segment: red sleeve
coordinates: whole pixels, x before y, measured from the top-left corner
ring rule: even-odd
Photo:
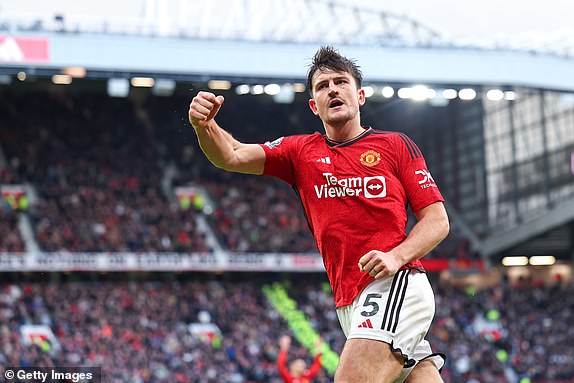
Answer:
[[[401,133],[397,133],[395,143],[397,158],[397,173],[399,178],[405,189],[408,201],[413,211],[416,212],[429,205],[439,201],[444,202],[444,199],[437,186],[427,166],[421,151],[415,143],[407,136]]]
[[[286,182],[292,186],[295,182],[295,177],[293,157],[293,153],[295,153],[297,141],[296,136],[290,136],[288,137],[281,137],[271,142],[267,142],[261,145],[265,152],[266,156],[263,175],[272,176],[276,177]]]
[[[321,355],[320,353],[315,356],[313,363],[304,376],[306,379],[311,380],[317,375],[321,368]]]
[[[277,357],[276,361],[279,372],[285,383],[289,383],[293,380],[286,366],[287,358],[287,352],[282,350],[280,350]]]

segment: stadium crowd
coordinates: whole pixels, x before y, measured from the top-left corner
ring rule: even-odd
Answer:
[[[141,104],[129,99],[114,99],[86,92],[71,96],[58,93],[1,91],[0,96],[0,144],[4,157],[0,164],[0,184],[30,184],[39,197],[23,211],[3,202],[0,208],[0,253],[24,253],[26,246],[19,227],[21,214],[31,219],[33,236],[42,251],[102,252],[211,252],[205,233],[199,230],[196,218],[203,214],[224,250],[252,252],[316,252],[316,247],[296,195],[289,187],[269,178],[228,174],[211,166],[199,152],[195,136],[185,118],[188,100],[158,99]],[[55,283],[3,283],[0,295],[0,365],[58,365],[101,366],[111,382],[281,382],[275,364],[279,337],[291,331],[260,291],[268,276],[250,275],[231,280],[204,275],[173,276],[171,281],[134,280],[74,281]],[[445,351],[449,357],[443,373],[446,382],[480,383],[517,382],[524,377],[540,383],[574,381],[574,332],[568,324],[574,313],[574,288],[570,285],[541,286],[528,281],[519,286],[502,285],[474,293],[436,284],[437,314],[429,338],[437,351]],[[275,275],[285,283],[314,328],[334,351],[341,352],[344,341],[323,275]],[[276,104],[242,120],[241,139],[250,142],[268,141],[285,134],[302,133],[305,126],[318,126],[309,112],[291,113],[289,108]],[[204,187],[214,204],[214,211],[181,208],[173,193],[175,187],[192,183]],[[454,226],[449,237],[429,257],[470,259],[474,256],[468,242]],[[62,348],[25,343],[19,328],[24,324],[43,324],[51,328]],[[188,325],[206,320],[217,325],[222,334],[205,338],[192,335]],[[235,118],[249,105],[243,100],[222,110],[221,123],[233,129]],[[311,361],[312,355],[296,341],[289,355]],[[281,121],[261,135],[261,121]],[[323,370],[314,382],[330,382],[330,377]]]
[[[197,209],[181,209],[173,195],[175,187],[192,183],[204,187],[215,204],[214,211],[206,216],[213,232],[225,250],[244,252],[316,252],[317,248],[295,192],[276,179],[230,174],[210,165],[201,153],[191,127],[182,119],[188,100],[151,98],[142,106],[129,99],[113,99],[97,93],[80,93],[73,96],[39,92],[0,92],[0,124],[0,143],[6,159],[2,172],[2,183],[27,183],[33,185],[39,197],[24,213],[31,218],[35,239],[42,251],[101,252],[208,252],[213,250],[196,224]],[[292,113],[292,109],[274,104],[262,109],[257,118],[246,119],[239,135],[251,142],[259,142],[286,134],[303,133],[302,126],[316,126],[311,113]],[[19,213],[9,213],[6,219],[1,219],[0,230],[11,233],[0,238],[0,248],[13,252],[23,251],[22,239],[14,223]],[[454,229],[446,242],[433,251],[437,256],[444,257],[471,253],[462,247],[463,239]],[[250,104],[241,98],[238,103],[231,103],[222,116],[223,123],[233,126],[233,118]],[[282,121],[259,138],[261,121]],[[174,103],[181,106],[172,114]]]
[[[21,236],[18,224],[18,212],[13,209],[5,202],[0,200],[0,253],[22,253],[25,249],[24,242]]]
[[[248,280],[231,283],[221,283],[213,281],[131,282],[76,282],[57,284],[42,284],[4,285],[2,295],[0,325],[3,335],[0,341],[0,365],[32,365],[101,366],[107,382],[280,382],[275,362],[278,346],[276,337],[289,330],[261,293],[261,285]],[[59,352],[44,351],[36,344],[25,346],[19,332],[19,325],[32,323],[50,325],[60,344]],[[218,324],[222,336],[209,337],[195,336],[190,332],[189,324],[206,322]],[[302,358],[310,354],[298,346],[292,351]],[[323,372],[317,381],[328,382]]]
[[[76,98],[51,98],[41,94],[19,94],[11,96],[10,101],[19,107],[17,114],[9,108],[3,116],[0,140],[10,163],[17,163],[19,167],[12,167],[11,172],[19,177],[19,181],[33,183],[39,195],[39,203],[30,206],[29,213],[33,223],[35,236],[41,249],[45,251],[106,252],[128,251],[135,252],[202,252],[209,251],[203,235],[196,229],[193,209],[183,211],[171,202],[162,188],[162,172],[158,164],[160,158],[153,143],[145,133],[145,127],[137,123],[131,104],[127,101],[83,95]],[[47,121],[45,115],[66,117]],[[95,113],[100,108],[107,112]],[[109,116],[115,116],[112,122]]]
[[[71,281],[56,283],[3,284],[0,296],[0,365],[35,365],[100,366],[108,382],[271,382],[281,382],[275,362],[281,335],[292,334],[287,324],[262,293],[262,287],[274,279],[283,281],[289,293],[312,326],[335,352],[340,352],[344,341],[332,304],[332,296],[324,287],[324,275],[234,275],[232,279],[203,275],[174,276],[172,280]],[[446,383],[512,383],[524,381],[543,383],[571,382],[574,378],[574,331],[570,328],[568,319],[574,315],[574,285],[547,286],[524,282],[521,286],[502,284],[494,288],[475,292],[435,284],[437,296],[437,314],[429,338],[435,350],[448,353],[447,363],[442,373]],[[24,343],[19,329],[22,324],[42,324],[50,327],[58,339],[60,347]],[[215,323],[221,332],[203,336],[191,333],[189,325],[193,323]],[[297,342],[289,352],[289,359],[300,357],[310,362],[313,356]],[[329,382],[331,378],[324,369],[313,382]],[[497,324],[486,331],[483,322]],[[496,317],[488,314],[494,310],[500,314]]]

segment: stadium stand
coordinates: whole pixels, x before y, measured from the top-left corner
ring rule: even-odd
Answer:
[[[3,172],[15,181],[32,183],[39,196],[39,203],[31,205],[28,213],[32,221],[36,239],[42,251],[105,252],[133,251],[138,252],[208,252],[213,250],[197,227],[195,220],[197,213],[194,209],[181,210],[174,201],[173,191],[175,187],[191,183],[205,187],[216,208],[207,218],[222,247],[230,251],[249,252],[317,252],[296,194],[287,186],[274,179],[229,174],[213,167],[200,152],[191,128],[181,118],[186,100],[182,97],[169,99],[149,98],[145,106],[149,120],[139,116],[136,103],[127,99],[112,99],[100,93],[69,95],[38,91],[5,94],[1,138],[7,161],[18,165]],[[308,131],[318,123],[311,118],[293,117],[293,111],[271,102],[258,120],[271,123],[278,114],[285,125],[272,128],[261,138],[257,130],[261,122],[246,121],[247,129],[240,134],[251,142],[259,142],[283,135]],[[464,259],[473,256],[460,232],[454,229],[448,239],[428,257],[452,258],[453,254]],[[237,104],[231,103],[223,122],[231,123],[246,105],[241,100]],[[12,221],[12,235],[3,237],[2,241],[12,241],[18,233]],[[181,106],[176,113],[170,113],[174,106]]]
[[[66,252],[211,253],[215,251],[196,221],[203,216],[222,249],[234,252],[312,253],[317,251],[294,191],[273,179],[228,174],[215,168],[202,155],[184,115],[188,101],[184,95],[163,99],[114,99],[97,92],[60,93],[43,90],[20,92],[3,89],[0,93],[0,141],[4,157],[0,174],[3,185],[28,185],[38,196],[23,208],[4,201],[0,210],[0,253],[24,253],[32,240],[42,252]],[[164,274],[157,281],[145,274],[133,279],[122,273],[112,277],[93,274],[55,274],[54,278],[71,279],[52,283],[20,281],[21,274],[10,275],[16,282],[2,284],[0,308],[0,365],[45,366],[57,365],[102,366],[110,381],[163,382],[281,382],[275,364],[279,336],[293,331],[261,293],[264,284],[282,280],[315,331],[320,334],[333,351],[340,352],[344,342],[323,274],[256,275]],[[437,351],[445,351],[450,357],[443,371],[444,382],[513,382],[564,383],[574,380],[574,334],[567,325],[574,309],[573,285],[558,283],[548,286],[525,280],[513,286],[508,282],[479,291],[443,285],[434,278],[438,311],[429,338]],[[268,103],[258,121],[246,120],[240,138],[255,142],[303,131],[317,123],[307,111],[294,115],[281,105]],[[454,225],[449,237],[426,258],[472,260],[477,258],[464,234]],[[213,210],[182,209],[174,195],[175,187],[191,184],[202,187],[213,205]],[[48,326],[58,343],[28,342],[21,330],[26,325]],[[221,116],[230,127],[249,103],[241,99]],[[190,324],[203,324],[207,317],[222,332],[197,335],[190,330]],[[311,353],[297,341],[289,356],[312,360]],[[285,124],[271,127],[261,136],[261,126],[279,115]],[[22,217],[30,218],[32,239],[24,237],[20,222]],[[331,377],[323,370],[314,383],[330,382]]]
[[[2,203],[0,210],[0,238],[3,238],[0,242],[0,252],[6,252],[20,253],[25,250],[24,245],[18,226],[18,212],[14,211],[7,203]]]
[[[12,113],[3,114],[2,143],[9,163],[17,162],[21,164],[16,176],[23,182],[32,182],[39,195],[39,203],[30,207],[29,215],[32,219],[35,235],[41,249],[47,251],[100,252],[135,251],[188,251],[204,252],[209,250],[202,235],[195,227],[194,210],[182,211],[170,202],[162,189],[162,171],[157,162],[160,158],[155,145],[144,132],[144,127],[139,124],[130,102],[99,96],[82,95],[75,97],[52,95],[41,93],[11,94],[9,100]],[[112,115],[118,116],[110,121]]]
[[[529,267],[529,273],[546,273],[546,281],[534,277],[510,278],[510,271],[494,281],[476,272],[507,255],[553,254],[571,263],[574,225],[572,208],[574,161],[574,104],[572,96],[572,40],[558,35],[560,45],[527,41],[523,47],[492,45],[477,47],[446,40],[414,19],[330,1],[277,2],[233,1],[226,18],[208,2],[191,7],[149,0],[142,18],[106,20],[61,13],[12,17],[3,8],[0,17],[0,237],[0,383],[6,366],[100,366],[107,382],[282,383],[275,364],[279,338],[286,333],[294,337],[288,358],[313,359],[307,343],[266,293],[266,287],[277,282],[305,315],[304,319],[332,351],[340,353],[344,343],[326,277],[315,269],[310,272],[289,257],[307,262],[317,251],[295,193],[278,180],[230,174],[213,167],[202,155],[185,113],[195,91],[209,88],[208,80],[231,80],[229,86],[247,87],[247,91],[223,90],[227,101],[217,120],[243,142],[261,142],[289,134],[310,133],[321,128],[307,107],[307,93],[292,93],[292,105],[261,90],[277,80],[283,90],[302,80],[303,58],[312,54],[311,44],[344,45],[364,66],[373,97],[361,110],[364,123],[380,130],[402,130],[419,144],[459,223],[451,221],[451,234],[424,260],[439,261],[441,273],[429,272],[436,295],[436,316],[428,337],[436,351],[444,351],[449,357],[442,373],[445,383],[574,383],[574,288],[570,263],[567,282],[552,272]],[[138,264],[146,255],[158,259],[185,259],[165,272],[153,262]],[[528,238],[504,230],[522,225],[540,213],[542,219],[533,223]],[[244,259],[248,273],[219,267],[234,258]],[[125,85],[127,93],[120,97],[109,90],[113,79]],[[256,259],[271,255],[273,273],[265,272]],[[177,188],[193,188],[193,200],[179,200]],[[157,80],[151,89],[135,87],[133,79]],[[314,383],[332,382],[327,364]],[[209,50],[209,60],[194,60],[193,52]],[[244,17],[257,8],[266,12],[259,18]],[[74,267],[87,265],[90,272],[80,272]],[[552,222],[557,232],[544,235]],[[316,23],[313,12],[321,12],[321,23]],[[501,234],[487,242],[484,235]],[[56,262],[72,255],[70,263]],[[401,90],[413,93],[401,98]]]
[[[340,352],[344,341],[332,305],[332,296],[324,287],[324,276],[319,274],[308,275],[228,274],[222,277],[187,274],[175,278],[120,280],[109,279],[104,282],[93,276],[91,282],[80,276],[71,276],[68,281],[3,284],[0,325],[3,335],[0,341],[0,365],[69,365],[88,366],[101,365],[111,382],[129,381],[142,382],[281,382],[274,363],[278,348],[278,337],[291,331],[262,294],[262,287],[274,281],[283,281],[289,293],[308,320],[333,350]],[[449,358],[443,372],[444,382],[516,382],[525,377],[540,383],[570,382],[574,377],[574,355],[570,346],[574,341],[574,334],[567,324],[574,308],[574,286],[570,284],[538,285],[532,281],[524,280],[518,284],[503,284],[485,290],[470,291],[436,283],[437,311],[434,328],[428,336],[436,351],[447,350]],[[22,324],[48,325],[56,335],[60,348],[57,352],[40,343],[26,345],[19,330]],[[220,332],[204,338],[189,331],[191,323],[216,324]],[[297,343],[290,351],[289,358],[301,357],[311,361],[310,352]],[[331,381],[323,370],[315,383]]]

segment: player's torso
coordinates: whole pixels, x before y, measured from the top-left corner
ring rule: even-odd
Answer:
[[[405,206],[406,202],[405,191],[398,177],[397,161],[393,153],[393,147],[383,133],[375,133],[371,131],[358,139],[343,145],[332,146],[324,139],[318,136],[301,146],[299,152],[296,187],[300,195],[313,230],[319,242],[328,237],[331,231],[342,231],[348,235],[368,235],[372,233],[380,234],[382,230],[404,230],[406,219]]]

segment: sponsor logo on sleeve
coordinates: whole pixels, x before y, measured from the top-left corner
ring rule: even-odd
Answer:
[[[419,176],[418,177],[418,184],[420,185],[421,189],[425,189],[431,187],[437,187],[437,186],[431,174],[428,170],[425,169],[415,170],[415,175]]]
[[[281,137],[279,138],[278,138],[273,141],[269,142],[269,141],[264,144],[265,145],[271,149],[273,149],[279,145],[282,141],[284,138],[285,137]]]

